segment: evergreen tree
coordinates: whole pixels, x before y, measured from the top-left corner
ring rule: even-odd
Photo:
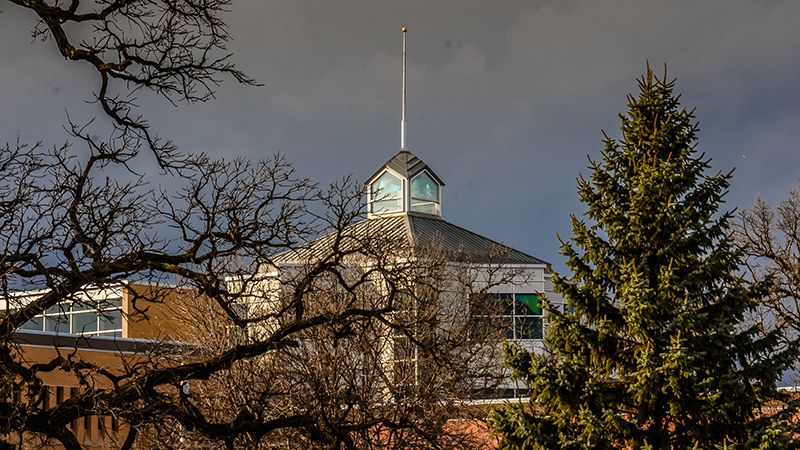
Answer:
[[[732,173],[708,175],[709,160],[695,150],[697,128],[692,112],[679,107],[679,96],[673,96],[674,81],[654,77],[650,67],[639,81],[639,98],[629,95],[628,114],[622,115],[621,140],[605,137],[601,163],[590,162],[591,179],[578,178],[580,200],[588,206],[587,221],[572,217],[574,237],[561,245],[573,277],[554,276],[555,290],[566,297],[571,311],[563,314],[546,302],[550,325],[546,342],[553,356],[534,355],[514,345],[506,345],[506,362],[516,378],[525,381],[531,393],[530,405],[508,403],[490,413],[490,425],[502,436],[501,449],[595,449],[773,448],[785,447],[791,440],[784,421],[759,413],[760,406],[779,395],[775,382],[797,354],[796,348],[779,350],[776,333],[765,335],[746,322],[747,314],[767,291],[762,284],[747,286],[737,274],[742,255],[726,234],[730,214],[718,212]]]

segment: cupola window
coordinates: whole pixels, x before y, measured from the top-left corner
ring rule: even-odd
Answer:
[[[426,172],[422,172],[411,180],[411,201],[410,210],[412,211],[430,214],[440,215],[440,195],[439,186]]]
[[[403,211],[403,197],[402,180],[387,170],[371,185],[371,213],[382,213]]]

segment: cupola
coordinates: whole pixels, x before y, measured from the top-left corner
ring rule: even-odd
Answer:
[[[402,112],[401,121],[401,150],[374,174],[367,182],[369,189],[367,194],[368,212],[368,217],[375,217],[390,214],[414,212],[439,217],[441,216],[441,187],[445,185],[438,176],[422,161],[406,149],[406,38],[407,28],[403,28]]]
[[[410,212],[426,214],[434,216],[441,216],[441,189],[444,185],[440,178],[421,160],[404,147],[399,153],[392,158],[375,173],[368,181],[368,210],[369,216]]]

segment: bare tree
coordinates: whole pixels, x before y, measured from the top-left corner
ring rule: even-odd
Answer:
[[[780,327],[786,330],[784,335],[787,340],[796,340],[800,334],[800,188],[791,188],[788,197],[773,208],[759,197],[755,201],[752,208],[741,211],[733,227],[735,237],[747,256],[746,265],[752,279],[759,281],[767,279],[771,280],[770,293],[759,318],[765,327]]]
[[[126,436],[117,443],[123,448],[145,447],[154,440],[176,446],[200,442],[224,444],[228,447],[285,441],[329,448],[453,446],[465,448],[467,436],[447,428],[447,420],[469,411],[459,403],[472,391],[496,383],[499,331],[493,333],[471,321],[465,299],[483,294],[495,286],[521,280],[523,269],[505,269],[501,264],[472,264],[466,258],[419,246],[376,229],[364,229],[379,221],[362,220],[361,188],[346,181],[325,191],[316,190],[306,179],[298,179],[281,157],[254,165],[239,160],[229,163],[198,158],[194,161],[196,174],[177,195],[149,189],[142,179],[123,184],[106,177],[99,182],[93,175],[109,156],[97,148],[85,165],[77,165],[62,148],[47,153],[6,148],[0,160],[6,169],[1,238],[5,249],[1,259],[6,310],[0,317],[0,361],[10,395],[0,403],[0,424],[35,438],[52,438],[70,450],[83,446],[72,425],[82,418],[111,416],[125,423]],[[187,352],[165,344],[121,363],[117,370],[86,360],[79,351],[62,352],[48,361],[30,360],[12,343],[16,328],[63,302],[86,303],[86,288],[106,287],[127,279],[168,280],[184,288],[185,299],[165,306],[183,309],[191,320],[183,329],[200,331],[211,341],[180,332],[169,339],[185,340]],[[45,377],[56,372],[74,377],[82,388],[56,405],[48,405]],[[151,309],[169,300],[159,289],[134,297],[138,319],[147,319]],[[34,298],[22,300],[15,293],[29,286],[48,289]],[[314,235],[318,225],[327,235],[310,246],[300,245]],[[314,218],[305,208],[317,201],[324,213]],[[266,271],[281,267],[276,289]],[[304,256],[292,261],[281,260],[288,250]],[[194,394],[182,391],[188,383]]]
[[[371,238],[372,243],[388,247],[396,259],[389,273],[385,268],[375,271],[373,254],[368,261],[351,254],[345,265],[316,278],[305,296],[307,312],[315,317],[344,315],[357,308],[379,314],[349,315],[345,320],[325,323],[296,333],[294,344],[255,358],[239,361],[229,368],[190,385],[190,400],[210,421],[227,423],[242,418],[243,411],[258,424],[294,420],[294,425],[277,428],[255,427],[228,439],[228,446],[239,444],[254,448],[479,448],[486,444],[482,436],[457,425],[456,418],[474,423],[485,416],[485,408],[465,402],[479,390],[496,387],[501,378],[501,323],[484,319],[477,325],[463,301],[480,296],[500,284],[508,284],[525,275],[521,270],[458,262],[437,250],[411,249],[389,240]],[[194,341],[202,344],[176,356],[177,360],[207,359],[247,342],[258,341],[294,323],[293,315],[274,314],[286,310],[297,289],[317,266],[307,264],[282,271],[291,273],[280,288],[277,306],[275,292],[249,291],[247,302],[250,315],[271,317],[242,330],[229,320],[217,320],[214,304],[197,301],[183,303],[176,315],[197,332]],[[184,448],[187,443],[217,447],[226,443],[173,421],[154,421],[148,428],[163,447]],[[500,305],[485,302],[490,311]],[[396,263],[404,260],[414,258],[413,264]],[[269,308],[258,308],[264,302]]]
[[[133,94],[148,89],[172,101],[201,102],[211,97],[219,76],[228,75],[245,84],[256,83],[233,67],[224,51],[228,35],[221,15],[229,0],[112,0],[53,2],[42,0],[10,0],[10,4],[31,10],[40,21],[32,35],[53,42],[66,59],[91,65],[99,75],[95,101],[113,124],[108,141],[92,138],[85,124],[67,123],[67,132],[81,147],[8,144],[0,148],[0,349],[0,446],[56,444],[70,450],[85,448],[77,422],[97,418],[119,432],[119,439],[107,445],[128,449],[152,446],[271,446],[281,442],[294,446],[338,448],[468,447],[468,436],[446,422],[449,417],[471,417],[461,402],[472,391],[497,384],[495,345],[500,336],[487,320],[471,321],[466,302],[480,297],[495,285],[519,280],[525,273],[496,264],[473,264],[468,258],[400,240],[378,230],[363,231],[363,188],[348,179],[324,189],[297,174],[280,154],[255,164],[243,159],[215,160],[205,155],[181,154],[171,141],[158,138],[145,119],[134,111]],[[16,338],[19,328],[63,304],[90,305],[93,291],[120,285],[130,280],[175,285],[173,289],[130,290],[134,302],[126,320],[147,321],[170,309],[192,324],[121,357],[113,368],[89,358],[78,347],[53,347],[46,358],[30,356]],[[135,172],[136,162],[152,153],[167,174],[148,176]],[[69,377],[76,388],[53,402],[48,383],[55,376]],[[328,236],[306,256],[288,265],[281,255],[309,250],[307,243],[322,235]],[[268,268],[281,268],[276,290],[271,287]]]
[[[151,0],[72,0],[65,2],[38,0],[7,0],[12,4],[30,10],[39,21],[31,33],[34,38],[53,41],[61,55],[68,60],[91,66],[97,73],[99,85],[93,97],[115,126],[116,137],[127,141],[129,156],[138,153],[139,145],[131,146],[132,142],[143,143],[152,150],[160,165],[167,170],[183,168],[185,158],[172,141],[159,138],[145,118],[134,111],[136,98],[130,95],[145,88],[174,103],[184,101],[189,103],[202,102],[212,98],[222,76],[229,75],[243,84],[254,85],[258,83],[231,64],[225,47],[230,37],[222,17],[231,0],[181,0],[173,1]]]

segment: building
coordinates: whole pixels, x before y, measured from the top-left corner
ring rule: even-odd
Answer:
[[[279,305],[287,288],[291,290],[293,276],[327,254],[337,238],[346,237],[364,243],[363,237],[369,236],[379,257],[394,259],[387,266],[399,265],[413,260],[412,266],[425,266],[429,262],[457,270],[468,270],[479,279],[471,292],[456,288],[446,276],[439,285],[426,285],[425,289],[442,291],[428,297],[439,302],[436,314],[447,319],[438,321],[499,325],[503,338],[516,341],[530,350],[543,350],[542,338],[546,330],[540,301],[543,294],[556,304],[563,304],[552,292],[551,273],[547,262],[448,222],[442,216],[442,191],[445,184],[432,169],[406,149],[402,149],[368,179],[367,217],[291,251],[280,254],[254,278],[263,291],[242,306],[250,316],[272,312]],[[120,374],[130,365],[148,361],[156,351],[168,346],[194,342],[198,337],[188,322],[187,310],[197,297],[196,292],[151,284],[122,282],[99,288],[88,286],[75,295],[72,301],[63,302],[43,312],[21,327],[14,336],[19,358],[32,364],[49,362],[60,356],[86,362]],[[429,377],[427,360],[409,340],[412,336],[387,329],[373,358],[385,368],[386,399],[403,402],[402,390],[422,384]],[[127,433],[125,423],[113,416],[86,416],[72,422],[70,430],[85,448],[117,448]],[[111,387],[108,377],[96,376],[81,380],[61,370],[39,374],[44,383],[41,408],[50,408],[89,389],[100,392]],[[462,392],[467,403],[477,401],[489,402],[525,395],[517,386],[508,379],[478,389]],[[18,310],[47,291],[26,291],[0,301],[0,309]],[[247,339],[255,339],[281,323],[267,321],[247,328]],[[429,305],[417,303],[399,308],[394,317],[420,315]],[[353,267],[372,267],[369,254],[358,254],[345,261]],[[501,268],[509,277],[489,286],[481,276]],[[377,282],[374,293],[378,298],[386,293],[385,286]],[[412,283],[399,289],[409,291],[416,288]],[[25,392],[14,392],[18,399],[24,400]],[[229,288],[235,290],[238,282],[232,279]],[[412,333],[426,332],[417,326]],[[488,300],[492,308],[481,308]],[[463,335],[469,340],[476,335]]]
[[[384,239],[372,246],[397,249],[381,252],[372,258],[405,260],[416,259],[418,263],[433,251],[450,266],[486,272],[502,269],[508,278],[489,286],[481,285],[450,296],[445,305],[438,308],[448,310],[449,321],[468,320],[495,324],[500,327],[503,338],[515,341],[529,350],[544,351],[543,337],[546,331],[541,304],[542,295],[563,309],[567,306],[559,296],[552,292],[550,263],[446,221],[442,216],[442,191],[445,183],[431,168],[404,147],[367,180],[367,218],[298,248],[279,255],[274,259],[274,266],[266,267],[262,274],[269,286],[263,289],[277,291],[293,278],[296,271],[312,265],[332,253],[331,247],[351,240],[365,246],[364,239],[380,236]],[[404,341],[388,333],[386,339],[393,343],[384,353],[384,362],[395,366],[395,372],[419,372],[419,362],[411,349],[397,349]],[[525,392],[509,379],[478,396],[497,399],[522,396]],[[488,308],[486,298],[476,301],[467,291],[477,292],[485,287],[492,303]],[[362,259],[353,259],[353,265],[370,265],[370,256],[361,255]],[[439,286],[439,291],[453,290],[452,286]]]
[[[187,290],[144,283],[120,282],[103,288],[87,287],[75,295],[72,301],[63,302],[47,310],[22,326],[10,340],[15,344],[13,356],[27,365],[46,364],[59,358],[79,363],[84,362],[107,371],[111,374],[121,375],[136,365],[149,363],[157,355],[164,355],[165,348],[181,346],[186,337],[185,322],[175,319],[181,316],[176,309],[186,304],[186,298],[194,298],[194,293]],[[41,393],[34,399],[29,397],[25,391],[17,390],[12,394],[17,402],[44,409],[49,409],[85,391],[101,392],[114,386],[109,378],[93,371],[89,377],[79,378],[71,371],[55,369],[38,371],[37,376],[43,384]],[[85,449],[120,448],[127,433],[127,428],[123,421],[113,415],[103,416],[85,416],[72,422],[69,429]],[[48,292],[41,290],[22,292],[0,301],[0,311],[19,309]],[[51,443],[39,442],[39,436],[12,434],[10,442],[24,443],[23,448],[44,446],[51,447]]]
[[[443,179],[405,147],[403,135],[402,149],[367,180],[367,218],[348,224],[301,247],[277,255],[257,273],[228,280],[228,289],[243,297],[235,312],[248,318],[265,317],[258,323],[247,326],[245,336],[232,336],[245,342],[257,341],[283,326],[279,312],[287,311],[298,275],[334,254],[346,268],[337,275],[354,277],[362,290],[357,307],[389,298],[396,302],[388,321],[393,322],[374,334],[373,347],[356,349],[360,353],[344,362],[357,370],[371,363],[382,368],[369,400],[353,410],[407,402],[409,392],[431,380],[430,360],[413,341],[422,342],[457,324],[465,333],[456,333],[453,338],[480,343],[488,324],[497,325],[498,337],[513,340],[530,350],[542,351],[546,327],[541,306],[542,295],[563,308],[563,302],[553,293],[548,262],[445,221],[442,215]],[[19,358],[31,363],[48,362],[61,355],[99,365],[111,373],[149,359],[156,349],[193,342],[198,337],[186,309],[195,293],[141,283],[118,283],[100,289],[89,286],[72,300],[54,306],[23,325],[14,338]],[[70,430],[85,448],[119,448],[125,435],[125,424],[114,417],[83,416],[71,424]],[[108,376],[79,380],[62,370],[40,375],[45,384],[40,407],[47,409],[87,390],[110,389]],[[441,406],[439,419],[451,416],[452,407],[525,395],[510,379],[496,379],[458,391],[462,397]],[[328,336],[306,335],[296,340],[312,353],[330,350],[334,360],[344,351],[335,345],[338,337],[356,334],[345,326]],[[16,309],[43,294],[44,290],[22,293],[0,302],[0,309]],[[331,396],[336,401],[350,402],[349,394],[368,383],[359,374],[341,397]],[[320,302],[333,302],[341,283],[333,291],[321,289]],[[172,387],[176,396],[187,395],[179,378]],[[436,383],[423,394],[437,400]],[[341,407],[334,403],[333,412],[348,410],[354,403]],[[369,272],[376,267],[392,272],[380,274]],[[490,343],[497,355],[499,339]],[[275,364],[270,355],[259,361]],[[480,365],[484,354],[473,355]],[[292,386],[310,387],[301,380]],[[21,401],[26,393],[13,392]],[[464,421],[468,429],[477,423]],[[380,434],[384,431],[377,428],[368,431]],[[289,409],[309,406],[292,404]],[[439,278],[430,274],[440,269]],[[469,284],[458,276],[470,278]]]
[[[88,286],[75,295],[74,301],[63,302],[50,308],[22,326],[19,330],[36,331],[55,334],[76,335],[87,337],[113,337],[126,339],[169,340],[179,339],[184,334],[180,323],[174,320],[177,299],[188,291],[168,286],[161,286],[150,283],[120,282],[101,288]],[[48,291],[26,291],[17,294],[8,299],[0,299],[0,310],[20,308]]]

